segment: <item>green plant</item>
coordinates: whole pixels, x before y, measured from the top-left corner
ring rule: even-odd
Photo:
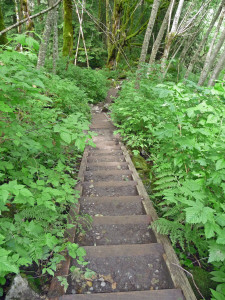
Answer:
[[[96,103],[97,103],[104,100],[106,96],[107,92],[107,82],[106,77],[103,72],[90,69],[82,68],[75,66],[71,63],[66,71],[66,61],[62,60],[58,63],[58,67],[57,74],[62,78],[66,78],[69,80],[73,80],[79,88],[82,91],[87,95],[89,102]]]
[[[67,249],[71,255],[77,257],[81,263],[85,254],[83,249],[77,246],[73,249],[74,245],[64,239],[64,232],[72,226],[67,224],[67,216],[71,203],[76,204],[79,194],[74,188],[77,181],[77,164],[80,159],[86,143],[92,144],[91,140],[92,134],[88,129],[90,111],[88,107],[86,94],[72,82],[36,70],[34,57],[27,52],[22,53],[6,51],[0,53],[1,72],[0,77],[0,150],[1,154],[0,171],[0,253],[1,260],[0,269],[0,284],[4,285],[8,274],[17,272],[35,262],[43,274],[47,273],[53,276],[57,264],[64,258],[61,252]]]
[[[154,184],[155,189],[154,200],[160,215],[159,219],[153,225],[159,232],[169,235],[174,245],[178,242],[183,250],[193,248],[197,250],[200,257],[208,257],[208,263],[224,265],[225,258],[224,241],[224,218],[225,214],[224,193],[225,166],[224,137],[225,130],[224,119],[225,112],[224,101],[224,88],[221,83],[210,89],[197,87],[193,82],[188,82],[175,84],[170,81],[161,85],[144,78],[139,83],[139,89],[136,89],[136,83],[131,81],[124,85],[119,98],[112,107],[113,111],[113,118],[128,145],[137,150],[148,153],[153,164]]]

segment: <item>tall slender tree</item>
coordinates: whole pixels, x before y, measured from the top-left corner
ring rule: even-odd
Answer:
[[[56,7],[53,11],[53,74],[57,73],[56,72],[58,56],[58,8]]]
[[[5,28],[4,20],[2,11],[1,6],[0,4],[0,31],[4,30]],[[7,39],[6,34],[5,32],[4,34],[0,35],[0,45],[3,45],[7,43]]]
[[[154,0],[150,16],[147,28],[145,34],[144,40],[142,46],[141,54],[140,56],[139,63],[143,63],[145,62],[148,49],[151,36],[155,22],[157,14],[160,4],[160,0]]]
[[[167,10],[162,23],[156,39],[153,45],[150,57],[149,63],[151,69],[151,65],[155,63],[156,56],[157,54],[161,43],[167,27],[168,26],[169,16],[171,11],[172,3],[174,1],[171,1],[169,6]]]
[[[204,74],[204,76],[200,82],[201,83],[203,83],[205,80],[207,76],[207,74],[208,74],[212,67],[215,62],[219,52],[220,51],[222,46],[223,46],[225,39],[225,27],[223,31],[224,32],[222,32],[220,37],[208,61],[207,62],[207,70]]]
[[[212,72],[211,76],[208,83],[208,86],[213,86],[215,83],[215,79],[216,81],[219,76],[221,72],[224,68],[225,66],[225,52],[224,50],[220,57],[213,71]]]
[[[50,37],[52,29],[54,17],[54,10],[50,10],[47,15],[47,16],[43,33],[42,40],[39,50],[38,58],[37,63],[37,68],[43,67],[45,63],[46,55],[48,47]],[[54,3],[54,0],[49,0],[49,4],[51,7]]]
[[[63,32],[63,56],[70,56],[72,55],[73,43],[73,23],[72,25],[73,11],[72,0],[63,0],[64,15]]]
[[[220,28],[223,22],[225,13],[225,6],[221,12],[221,13],[216,29],[214,33],[214,35],[210,44],[208,52],[206,56],[205,62],[202,70],[201,73],[198,83],[198,85],[203,85],[205,81],[210,70],[209,67],[211,61],[211,57],[213,53],[213,49],[215,45],[216,41],[217,38],[219,34]]]

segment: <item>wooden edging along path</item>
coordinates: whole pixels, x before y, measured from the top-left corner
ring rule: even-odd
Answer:
[[[65,294],[64,288],[60,283],[57,278],[57,276],[68,276],[70,268],[71,258],[68,254],[69,253],[64,253],[65,257],[65,261],[61,261],[60,265],[58,265],[58,268],[54,275],[53,279],[52,279],[48,293],[48,298],[52,300],[58,300],[60,296]],[[84,172],[86,168],[87,162],[88,149],[86,148],[84,151],[80,166],[80,168],[78,174],[78,180],[79,180],[75,188],[75,190],[79,191],[81,196],[83,188],[82,184],[81,184],[84,179]],[[71,206],[68,216],[67,221],[68,224],[74,224],[76,219],[75,219],[77,215],[78,215],[80,210],[80,206],[79,202],[72,205]],[[65,236],[69,242],[74,243],[77,227],[75,226],[72,228],[67,230],[65,234]]]
[[[74,288],[70,287],[70,295],[65,295],[64,289],[57,280],[56,276],[68,276],[70,265],[76,263],[67,255],[52,281],[48,295],[48,299],[57,300],[101,299],[118,300],[133,299],[176,300],[181,299],[192,300],[196,299],[188,280],[180,265],[175,252],[167,236],[163,236],[152,228],[156,241],[152,241],[150,237],[147,243],[145,238],[141,243],[137,234],[146,232],[150,220],[154,222],[157,218],[157,214],[126,148],[118,135],[116,140],[111,132],[115,130],[108,116],[104,113],[99,112],[93,115],[97,126],[91,126],[99,132],[109,131],[105,138],[103,133],[99,140],[100,144],[95,151],[86,146],[78,175],[80,181],[75,189],[80,191],[81,201],[88,200],[93,202],[94,216],[93,226],[98,226],[91,233],[87,233],[88,238],[84,243],[88,258],[92,260],[91,265],[100,274],[104,274],[104,264],[112,264],[111,270],[107,265],[105,275],[99,275],[95,282],[89,282],[90,289],[82,294],[73,294]],[[147,219],[141,214],[128,211],[127,215],[115,213],[96,214],[96,202],[98,207],[107,206],[111,213],[114,200],[122,203],[124,207],[130,201],[142,201],[144,212],[149,218]],[[125,263],[123,269],[115,269],[116,264],[123,264],[123,260],[128,262],[128,269],[132,270],[132,258],[141,270],[140,262],[143,262],[143,272],[139,271],[139,278],[142,274],[144,279],[140,283],[141,289],[136,281],[131,284],[127,282],[123,283],[123,278],[127,276]],[[146,267],[147,260],[152,269],[155,261],[159,261],[157,269],[152,271],[163,274],[152,278],[147,289],[146,280],[146,275],[149,271]],[[68,223],[73,223],[74,218],[81,206],[76,204],[71,207],[68,219]],[[103,227],[108,228],[109,234],[108,240],[100,236],[95,237]],[[72,228],[67,232],[70,241],[74,243],[76,228]],[[118,244],[115,236],[115,231],[119,236],[120,229],[120,225],[125,238],[118,237]],[[92,176],[97,176],[98,180],[89,180]],[[162,287],[158,284],[156,278],[162,281]],[[117,273],[122,273],[121,283]],[[166,266],[162,266],[160,255]],[[165,277],[170,277],[166,284]],[[131,280],[135,273],[129,275]],[[120,176],[126,176],[120,181]],[[113,269],[112,274],[107,274]],[[126,236],[126,229],[129,235]],[[106,150],[111,148],[116,150]],[[126,218],[126,223],[122,220]],[[97,245],[92,241],[97,241]]]
[[[184,272],[181,268],[179,260],[174,250],[168,237],[159,233],[153,228],[153,230],[157,240],[157,242],[162,244],[164,248],[165,253],[164,258],[168,268],[174,284],[175,288],[180,288],[185,296],[186,300],[196,300],[196,297]],[[143,201],[142,201],[146,214],[150,216],[153,222],[158,219],[158,217],[155,209],[144,186],[142,181],[139,176],[135,167],[125,146],[121,143],[121,147],[123,151],[127,161],[129,165],[130,170],[132,170],[134,179],[137,183],[137,187],[139,194],[143,196]]]

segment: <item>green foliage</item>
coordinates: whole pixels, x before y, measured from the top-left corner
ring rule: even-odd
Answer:
[[[154,184],[155,193],[154,197],[156,205],[160,207],[161,217],[154,225],[159,232],[170,236],[174,245],[178,242],[183,249],[196,249],[201,257],[209,257],[208,262],[213,264],[218,263],[223,266],[225,262],[224,238],[225,224],[224,219],[225,213],[224,194],[225,188],[224,184],[225,176],[225,152],[224,148],[225,138],[225,126],[224,122],[225,110],[224,104],[225,96],[224,87],[220,83],[212,89],[201,88],[190,82],[175,84],[171,82],[163,84],[157,84],[143,78],[137,90],[135,82],[129,82],[123,87],[120,97],[113,106],[113,119],[117,124],[128,145],[137,150],[143,150],[150,154],[150,160],[154,162],[153,170],[155,179]]]
[[[106,76],[100,71],[93,70],[91,69],[87,69],[78,67],[71,64],[68,66],[68,70],[66,70],[66,63],[63,59],[59,62],[57,74],[62,78],[66,78],[69,80],[73,80],[80,89],[81,90],[87,95],[89,102],[96,103],[104,100],[106,96],[107,92],[107,83]]]
[[[68,79],[63,80],[57,76],[45,75],[36,69],[33,60],[33,56],[28,52],[21,53],[6,51],[0,54],[1,72],[0,77],[0,150],[1,154],[0,173],[0,284],[4,286],[6,274],[13,273],[18,273],[20,269],[33,263],[41,264],[43,273],[53,275],[57,265],[63,258],[61,251],[68,249],[78,260],[82,262],[85,254],[84,249],[77,247],[73,253],[71,251],[72,244],[64,240],[64,233],[68,226],[66,221],[69,208],[72,203],[76,203],[79,196],[78,192],[73,189],[76,184],[77,173],[76,165],[81,156],[87,140],[91,140],[91,134],[88,130],[89,109],[87,103],[87,96],[76,84]]]

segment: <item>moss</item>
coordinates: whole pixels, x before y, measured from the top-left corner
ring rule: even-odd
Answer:
[[[2,10],[0,5],[0,31],[4,30],[5,28],[3,15]],[[6,33],[0,36],[0,45],[3,45],[7,43],[7,40]]]
[[[70,0],[63,0],[64,13],[64,17],[63,36],[63,56],[70,56],[72,55],[73,43],[73,34],[72,15],[72,1]]]
[[[211,280],[211,276],[209,272],[199,267],[194,267],[194,269],[190,272],[193,274],[194,280],[200,291],[203,295],[206,300],[210,300],[211,299],[211,295],[210,288],[215,290],[217,283]],[[197,298],[198,299],[202,299],[193,283],[192,277],[191,279],[189,276],[189,281]]]
[[[136,155],[132,157],[132,160],[137,170],[140,170],[149,172],[150,170],[150,168],[145,159],[140,155]]]

